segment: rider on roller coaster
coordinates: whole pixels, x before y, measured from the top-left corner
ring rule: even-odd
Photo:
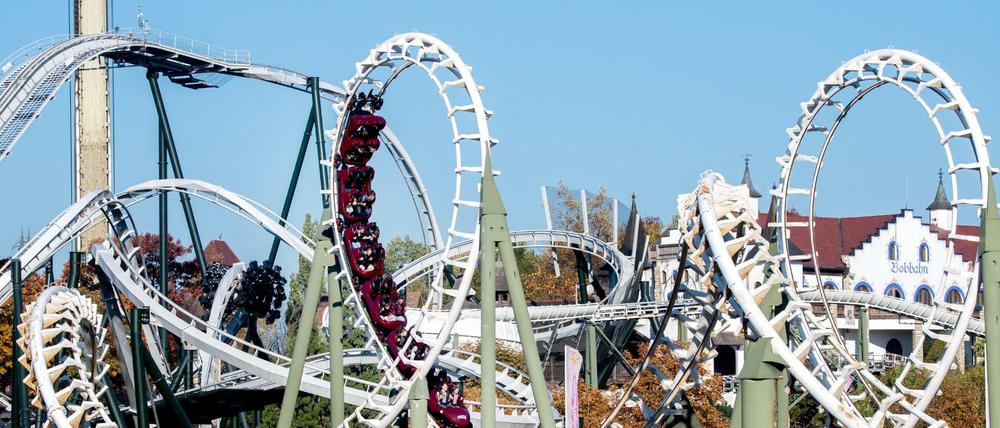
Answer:
[[[375,173],[367,163],[380,146],[378,135],[385,126],[385,119],[371,113],[381,108],[382,100],[378,96],[360,94],[348,104],[349,115],[347,125],[336,160],[338,183],[338,206],[341,218],[337,220],[342,232],[351,271],[358,280],[363,281],[356,291],[360,293],[365,311],[375,327],[377,336],[382,340],[392,358],[399,358],[397,369],[407,378],[412,377],[418,369],[409,362],[427,359],[430,347],[414,336],[407,348],[403,348],[412,334],[407,327],[405,299],[390,276],[386,275],[384,267],[385,251],[378,240],[380,235],[378,226],[369,220],[377,196],[370,186]],[[432,399],[428,408],[433,415],[448,426],[467,427],[471,425],[468,409],[464,405],[459,388],[454,385],[446,372],[437,370],[427,379],[433,395],[441,388],[440,400]]]

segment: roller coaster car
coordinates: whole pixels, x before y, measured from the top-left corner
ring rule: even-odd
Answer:
[[[339,210],[347,223],[367,222],[372,213],[372,208],[376,198],[375,192],[370,190],[366,191],[354,190],[338,193],[338,200]]]
[[[374,115],[362,110],[354,110],[348,120],[346,135],[351,138],[367,139],[376,138],[379,132],[385,127],[386,123],[385,119],[380,116]]]
[[[372,281],[368,281],[362,287],[362,296],[368,316],[376,326],[384,331],[395,332],[406,325],[405,310],[400,311],[396,308],[395,293],[379,293],[372,289]]]
[[[440,397],[442,393],[448,394],[451,388],[458,388],[448,380],[442,379],[432,383],[428,398],[428,411],[438,418],[442,419],[450,426],[463,428],[471,426],[470,413],[464,406],[464,399],[460,394],[455,402],[448,396]],[[445,386],[446,389],[442,391],[441,386]]]
[[[349,190],[369,190],[373,177],[374,179],[375,172],[373,168],[368,166],[350,166],[338,171],[338,176],[339,192],[343,192]]]
[[[347,251],[353,273],[358,277],[365,280],[369,280],[382,275],[384,272],[384,266],[385,252],[383,247],[376,242],[360,245],[362,246],[349,248]]]
[[[404,327],[397,330],[392,331],[386,335],[386,346],[388,351],[393,358],[398,357],[402,347],[405,343],[409,336],[409,330]],[[420,360],[426,358],[429,347],[415,338],[412,344],[407,350],[408,358]],[[397,365],[398,370],[407,378],[411,377],[416,371],[415,367],[405,363],[401,358]]]
[[[380,143],[377,138],[367,139],[363,139],[348,137],[343,139],[339,149],[340,161],[345,164],[349,165],[362,166],[368,162],[372,156],[380,147]]]
[[[377,243],[380,233],[378,226],[375,222],[365,222],[363,223],[356,223],[349,226],[344,230],[344,239],[352,248],[357,245],[361,245],[367,243]]]

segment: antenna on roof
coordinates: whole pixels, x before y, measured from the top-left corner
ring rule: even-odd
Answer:
[[[909,198],[908,193],[908,176],[904,176],[905,197],[904,204],[904,209],[908,209],[908,202]]]

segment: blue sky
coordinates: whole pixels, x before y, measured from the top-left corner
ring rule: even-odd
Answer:
[[[252,2],[179,0],[141,3],[152,27],[229,48],[249,49],[255,62],[285,66],[339,85],[372,47],[393,34],[415,30],[432,33],[452,45],[474,69],[475,79],[485,86],[484,101],[495,114],[490,131],[502,141],[494,152],[495,166],[503,171],[500,183],[513,229],[543,226],[538,187],[563,180],[573,188],[606,186],[611,194],[624,199],[635,192],[642,214],[669,218],[675,212],[676,194],[692,189],[701,171],[712,168],[738,181],[744,153],[752,156],[753,179],[761,191],[777,180],[778,168],[773,159],[785,151],[788,127],[799,117],[799,105],[836,66],[867,49],[894,47],[915,50],[936,61],[964,87],[987,134],[995,133],[1000,120],[997,46],[1000,38],[993,21],[998,6],[985,2],[844,5],[827,2],[710,3],[536,2]],[[220,89],[193,91],[165,83],[163,88],[185,174],[228,187],[278,211],[309,106],[307,95],[258,82],[233,80]],[[895,212],[907,204],[921,213],[933,196],[937,170],[946,163],[925,113],[902,91],[888,89],[874,92],[855,108],[841,129],[825,168],[819,212],[825,215],[858,215]],[[22,138],[12,154],[1,163],[0,253],[7,253],[22,229],[37,231],[70,202],[70,118],[68,85]],[[401,79],[387,98],[386,117],[419,165],[441,216],[452,193],[450,132],[439,97],[425,78],[415,73]],[[156,176],[155,114],[142,69],[115,70],[115,186],[120,189]],[[67,3],[42,1],[11,3],[0,17],[0,57],[43,36],[68,32]],[[216,207],[195,203],[205,241],[222,235],[244,259],[265,259],[271,240]],[[376,186],[380,196],[376,216],[386,235],[416,232],[414,216],[394,167],[381,160]],[[308,163],[290,219],[298,225],[307,211],[318,215],[316,164]],[[114,2],[115,26],[134,27],[137,1]],[[155,231],[154,205],[136,209],[140,230]],[[172,199],[172,233],[183,236],[179,204]],[[291,252],[283,250],[280,263],[293,267]],[[331,127],[335,117],[327,104],[325,121]]]

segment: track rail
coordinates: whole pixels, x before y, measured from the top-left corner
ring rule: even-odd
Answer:
[[[948,343],[943,356],[937,363],[925,362],[917,352],[911,353],[901,375],[892,388],[887,389],[876,380],[869,381],[867,374],[861,378],[866,394],[879,402],[880,411],[871,419],[871,423],[879,424],[886,420],[909,428],[921,421],[932,424],[937,422],[922,415],[940,387],[963,343],[960,339],[967,331],[975,309],[978,290],[978,263],[973,269],[953,268],[956,241],[978,242],[980,237],[964,235],[957,228],[960,211],[974,216],[986,205],[988,180],[995,171],[990,162],[986,144],[990,138],[983,133],[973,107],[958,84],[938,64],[913,52],[893,49],[884,49],[864,53],[845,62],[817,85],[817,89],[808,100],[801,104],[802,113],[794,125],[787,130],[790,140],[785,154],[776,159],[781,168],[780,184],[772,193],[778,197],[777,220],[770,226],[778,228],[778,243],[783,273],[790,275],[793,261],[817,261],[814,221],[817,190],[825,157],[839,126],[854,106],[869,93],[881,87],[897,87],[907,92],[928,115],[945,155],[952,192],[950,223],[946,231],[949,250],[944,261],[945,269],[936,287],[941,291],[956,283],[967,297],[962,305],[945,302],[943,292],[936,293],[929,319],[936,319],[938,311],[948,317],[957,317],[951,333],[935,331],[930,323],[923,324],[920,338],[929,337]],[[843,344],[834,317],[826,317],[825,326],[832,344],[852,367],[860,364]],[[788,237],[790,233],[808,231],[812,250],[803,256],[790,255]],[[919,388],[908,388],[903,383],[915,368],[930,371],[929,379]],[[797,202],[808,204],[809,210],[805,221],[790,218],[789,208]],[[829,304],[825,290],[818,290],[828,314]],[[895,403],[908,410],[906,414],[894,414]],[[818,280],[820,269],[814,269]]]
[[[251,63],[248,52],[224,49],[160,31],[123,31],[75,37],[67,36],[51,36],[27,45],[0,62],[0,162],[6,157],[23,134],[61,87],[80,67],[92,60],[104,56],[139,65],[149,65],[149,61],[163,61],[168,57],[170,66],[182,73],[216,73],[262,81],[308,92],[308,75],[287,68]],[[386,127],[381,135],[411,194],[422,229],[424,242],[435,249],[443,246],[434,211],[421,178],[407,152],[391,130]],[[346,94],[342,89],[322,81],[318,83],[321,96],[328,101],[342,102]]]

